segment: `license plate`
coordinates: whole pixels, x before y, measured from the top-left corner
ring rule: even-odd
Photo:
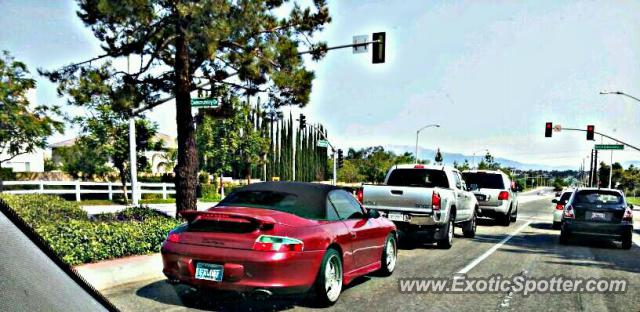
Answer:
[[[404,214],[398,213],[389,213],[387,217],[389,220],[394,221],[405,221],[405,218]]]
[[[476,199],[479,201],[484,201],[486,200],[486,196],[481,194],[475,194]]]
[[[195,276],[196,279],[200,279],[213,281],[220,282],[222,281],[224,268],[222,265],[206,263],[202,262],[198,262],[196,265]]]
[[[590,215],[589,219],[595,221],[606,221],[609,219],[607,213],[601,212],[591,212]]]

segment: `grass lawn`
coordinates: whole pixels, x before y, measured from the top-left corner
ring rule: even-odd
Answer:
[[[635,206],[639,206],[640,206],[640,197],[627,197],[627,201]]]

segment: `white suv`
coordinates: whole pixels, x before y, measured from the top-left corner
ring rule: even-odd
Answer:
[[[516,192],[511,180],[504,172],[500,171],[478,170],[463,171],[462,175],[469,189],[474,193],[479,205],[478,215],[492,218],[502,225],[507,226],[512,222],[516,222],[518,209],[518,201]]]

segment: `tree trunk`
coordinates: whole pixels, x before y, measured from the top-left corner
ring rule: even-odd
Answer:
[[[186,40],[183,34],[176,39],[175,71],[176,75],[175,93],[176,97],[176,111],[178,146],[178,151],[177,164],[175,168],[176,200],[177,211],[190,210],[196,210],[196,198],[197,172],[198,168],[194,121],[191,111],[190,98],[191,78],[189,64],[189,54]]]
[[[126,183],[126,176],[127,172],[126,172],[124,167],[117,166],[117,170],[119,171],[120,179],[123,188],[124,196],[125,203],[129,203],[127,188]]]

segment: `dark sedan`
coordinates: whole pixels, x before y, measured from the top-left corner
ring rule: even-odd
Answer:
[[[587,188],[576,190],[570,198],[564,208],[562,220],[563,222],[559,240],[561,244],[566,244],[571,236],[580,235],[597,236],[622,241],[622,249],[630,249],[632,245],[633,219],[632,205],[627,204],[623,193],[618,190],[612,189],[604,189]]]

